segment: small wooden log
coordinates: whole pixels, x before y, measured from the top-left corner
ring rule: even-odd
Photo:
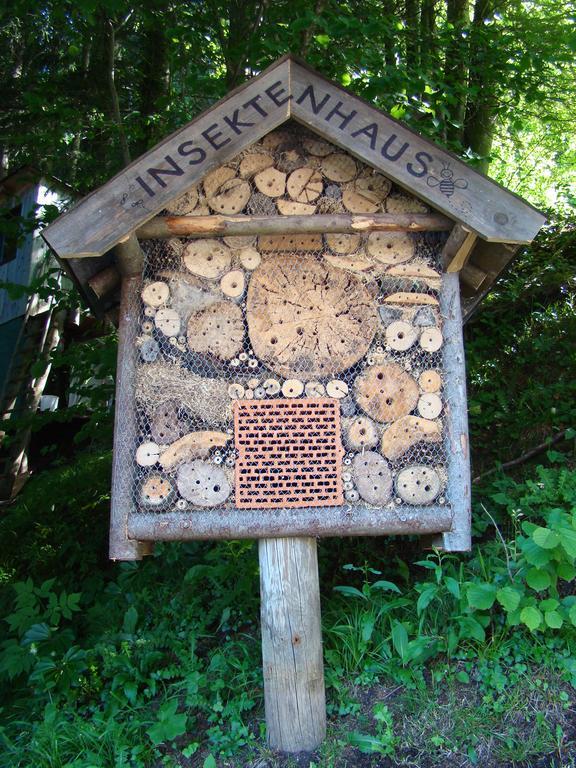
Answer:
[[[156,409],[150,423],[150,431],[153,441],[160,445],[170,444],[179,439],[182,433],[182,425],[178,417],[178,406],[176,402],[166,402]]]
[[[197,208],[199,200],[198,190],[196,186],[192,186],[184,193],[174,200],[169,201],[166,205],[166,210],[173,215],[189,215]]]
[[[171,470],[183,462],[198,458],[203,458],[207,457],[212,449],[224,447],[231,438],[227,433],[209,430],[207,431],[195,431],[187,434],[177,440],[161,453],[159,460],[160,465],[166,470]]]
[[[419,385],[423,392],[430,393],[438,392],[442,385],[442,380],[440,374],[434,370],[424,370],[421,374],[418,380]]]
[[[392,496],[393,483],[391,471],[387,461],[379,454],[373,451],[365,451],[355,457],[352,465],[355,484],[360,495],[367,503],[377,506],[383,506],[389,502]]]
[[[156,281],[146,285],[141,294],[143,302],[147,305],[156,308],[160,307],[166,304],[170,297],[170,290],[167,283],[160,281]]]
[[[405,351],[411,348],[418,338],[418,332],[412,325],[404,321],[396,321],[387,326],[385,334],[387,343],[393,350],[400,351]]]
[[[277,207],[280,214],[288,216],[301,215],[310,215],[315,213],[316,206],[311,204],[284,199],[278,199],[276,202]]]
[[[154,322],[157,329],[163,333],[167,337],[177,336],[180,332],[181,326],[181,319],[177,311],[171,308],[160,308],[157,312],[154,318]]]
[[[87,282],[90,289],[98,299],[102,299],[115,291],[120,287],[121,279],[121,275],[116,266],[112,265],[92,276]]]
[[[298,379],[287,379],[282,386],[282,394],[287,398],[294,398],[299,397],[303,394],[304,390],[304,385],[302,381]]]
[[[436,328],[425,328],[420,335],[419,343],[422,349],[430,353],[438,351],[441,347],[443,342],[443,336],[440,330]]]
[[[442,404],[442,400],[437,393],[425,393],[418,399],[418,412],[423,418],[431,420],[436,419],[442,411],[443,406]]]
[[[313,169],[304,167],[293,171],[288,178],[287,185],[287,189],[288,193],[293,200],[302,203],[310,203],[316,200],[322,192],[323,184],[321,175]]]
[[[343,202],[345,207],[352,213],[376,213],[380,208],[391,187],[391,183],[384,177],[380,175],[374,176],[366,176],[358,178],[352,185],[343,190]]]
[[[326,385],[326,394],[330,397],[338,399],[344,398],[348,395],[349,389],[348,385],[344,380],[334,379],[329,381]]]
[[[422,305],[439,306],[439,302],[438,299],[431,295],[420,293],[397,292],[384,298],[384,302],[388,304],[415,305]]]
[[[205,507],[218,506],[226,501],[233,489],[223,469],[216,465],[197,459],[183,464],[178,469],[176,481],[177,487],[181,496],[196,506]]]
[[[160,216],[153,218],[137,230],[138,239],[168,239],[178,237],[220,237],[281,234],[307,234],[371,232],[444,231],[449,230],[452,223],[450,219],[439,214],[400,214],[378,213],[370,215],[355,215],[348,213],[329,213],[287,217],[282,215],[226,216]],[[262,195],[263,199],[275,210],[274,201]],[[300,200],[306,203],[314,200]],[[253,198],[262,193],[254,193]]]
[[[221,360],[230,360],[238,354],[242,348],[244,335],[244,325],[242,311],[235,303],[228,301],[220,301],[203,310],[192,314],[188,320],[187,333],[188,346],[191,351],[203,354],[211,354]]]
[[[243,270],[232,270],[223,276],[220,281],[220,287],[224,295],[230,298],[236,299],[241,297],[243,295],[245,288],[245,278]]]
[[[183,263],[188,270],[195,275],[206,278],[211,279],[219,278],[222,274],[230,269],[232,259],[230,250],[225,244],[203,239],[191,242],[185,248],[183,254]]]
[[[325,157],[334,152],[334,146],[326,142],[319,139],[309,138],[304,138],[302,141],[302,145],[307,152],[316,157]]]
[[[252,247],[248,247],[241,250],[238,255],[241,265],[247,270],[251,271],[257,268],[261,262],[261,257],[258,251]]]
[[[212,196],[208,196],[207,201],[211,209],[216,213],[228,215],[237,214],[244,209],[250,198],[251,191],[249,183],[242,179],[236,178],[232,178],[221,185]]]
[[[395,233],[379,232],[374,232],[369,235],[367,245],[367,252],[374,257],[381,263],[385,264],[396,265],[407,261],[413,258],[415,250],[415,245],[413,239],[408,235],[404,235]]]
[[[175,494],[174,487],[171,480],[167,477],[157,472],[151,473],[141,482],[138,495],[138,499],[140,507],[157,511],[166,508],[174,498]]]
[[[235,177],[236,174],[233,168],[226,166],[220,166],[206,175],[203,180],[203,186],[206,197],[211,197],[216,194],[222,185],[231,179]]]
[[[258,173],[254,178],[254,182],[257,188],[260,192],[268,197],[276,198],[284,194],[286,187],[286,174],[273,167],[269,167]]]
[[[305,235],[292,234],[288,235],[259,236],[259,246],[261,250],[265,252],[282,251],[317,251],[322,249],[322,240],[321,235],[309,234]]]
[[[405,502],[412,505],[426,505],[431,503],[437,497],[440,492],[442,485],[438,472],[432,467],[421,465],[411,465],[400,471],[397,476],[395,486],[397,495]]]
[[[141,359],[147,363],[153,363],[158,357],[160,352],[159,343],[154,339],[148,336],[141,344],[139,350]]]
[[[339,182],[348,182],[355,178],[357,171],[356,161],[350,155],[342,153],[333,153],[324,158],[321,166],[323,175],[332,181]]]
[[[239,174],[241,178],[248,179],[274,164],[274,160],[272,156],[266,153],[255,153],[253,154],[245,154],[241,161],[239,168]]]
[[[441,441],[441,431],[437,422],[427,420],[419,417],[407,415],[396,421],[383,433],[381,445],[382,454],[391,461],[395,461],[413,446],[420,442],[436,443]]]
[[[330,250],[337,254],[343,254],[348,255],[357,252],[361,244],[361,235],[357,234],[327,234],[325,239]]]
[[[348,448],[355,451],[367,448],[373,448],[378,444],[379,436],[376,424],[368,416],[359,416],[344,422],[345,434],[345,443]]]
[[[231,383],[228,387],[228,393],[231,399],[235,400],[238,399],[242,399],[245,395],[245,389],[243,385],[239,383]]]
[[[326,716],[320,616],[320,599],[316,542],[315,538],[277,538],[259,540],[262,650],[267,740],[271,749],[286,752],[313,751],[323,742],[326,730]]]
[[[143,443],[137,448],[135,457],[137,465],[144,467],[150,467],[157,463],[160,457],[160,447],[154,442],[148,441]]]
[[[369,368],[358,377],[355,382],[355,398],[360,408],[368,415],[377,421],[382,423],[395,421],[411,412],[415,407],[418,401],[419,393],[417,383],[405,370],[395,363],[391,363],[384,365],[376,365]]]
[[[265,391],[268,396],[273,396],[278,394],[281,390],[281,386],[279,382],[275,379],[269,378],[264,381],[262,385]]]

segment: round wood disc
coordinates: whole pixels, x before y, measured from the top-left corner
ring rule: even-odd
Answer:
[[[173,498],[175,494],[173,484],[169,478],[157,472],[152,472],[140,483],[139,496],[140,507],[157,509],[166,507]]]
[[[326,242],[331,251],[337,254],[351,254],[356,252],[360,248],[362,237],[358,234],[328,234],[325,236]]]
[[[167,283],[160,281],[154,281],[156,282],[149,283],[143,290],[141,295],[143,302],[151,307],[157,308],[163,306],[167,302],[170,297],[170,290]]]
[[[244,248],[239,252],[238,257],[242,266],[247,270],[251,271],[257,268],[261,262],[261,254],[255,249],[257,248],[250,247]]]
[[[245,394],[245,389],[243,385],[237,382],[235,383],[231,383],[228,387],[228,393],[231,399],[242,399]]]
[[[442,383],[441,376],[437,371],[431,370],[424,370],[421,374],[418,380],[419,385],[422,390],[427,393],[433,393],[440,390]]]
[[[181,320],[177,311],[171,308],[161,308],[156,314],[154,320],[156,327],[165,335],[169,337],[178,335],[181,327]]]
[[[375,423],[368,416],[357,416],[349,421],[345,430],[345,441],[348,448],[352,450],[361,450],[367,448],[374,448],[378,443],[379,438],[378,429]]]
[[[326,393],[325,386],[321,382],[315,381],[308,381],[305,386],[305,393],[307,397],[312,398],[317,398],[324,397]]]
[[[325,157],[333,152],[334,147],[323,140],[311,138],[304,138],[302,141],[303,148],[312,155],[318,157]]]
[[[235,303],[227,301],[220,301],[203,310],[192,314],[188,322],[187,331],[187,341],[189,349],[193,352],[205,354],[211,354],[222,360],[230,360],[241,351],[243,345],[244,329],[242,311]]]
[[[194,212],[198,204],[199,197],[197,188],[193,186],[177,198],[168,202],[165,209],[171,214],[181,216],[188,215]]]
[[[360,194],[355,187],[348,187],[343,190],[342,199],[343,204],[348,211],[357,214],[367,214],[377,212],[379,208],[379,204],[374,202]]]
[[[324,176],[333,181],[340,182],[347,182],[352,180],[356,176],[357,168],[355,160],[349,155],[341,153],[333,153],[324,158],[321,166]]]
[[[223,276],[220,281],[220,287],[225,296],[232,298],[238,298],[243,295],[245,287],[245,278],[243,270],[232,270]]]
[[[150,441],[148,441],[141,444],[137,449],[135,458],[138,465],[144,467],[153,466],[159,460],[160,454],[160,449],[157,443]]]
[[[251,190],[248,182],[239,178],[232,178],[222,184],[214,194],[207,199],[208,204],[215,213],[229,215],[238,214],[243,210],[250,198]]]
[[[304,167],[294,171],[288,178],[287,185],[287,189],[288,193],[293,200],[303,203],[310,203],[317,199],[321,193],[323,188],[323,183],[321,175],[315,169]]]
[[[302,395],[304,390],[304,385],[302,381],[298,379],[287,379],[282,386],[282,394],[287,398],[293,398],[298,397]]]
[[[423,418],[432,420],[438,417],[442,411],[443,406],[440,396],[436,393],[425,393],[419,398],[418,405],[418,412]]]
[[[182,426],[178,416],[178,407],[176,403],[167,401],[155,410],[150,425],[151,438],[159,445],[164,445],[172,443],[180,438],[182,431]]]
[[[379,454],[373,451],[366,451],[355,456],[352,466],[356,488],[360,495],[367,503],[377,506],[384,506],[390,501],[392,494],[392,475],[387,461]]]
[[[441,332],[439,329],[430,327],[423,330],[419,342],[422,349],[430,353],[438,351],[441,347],[443,342],[443,337]]]
[[[261,142],[261,146],[268,150],[272,150],[284,143],[290,139],[290,135],[284,131],[279,130],[275,130],[267,134],[262,138]]]
[[[314,213],[316,209],[316,206],[311,204],[284,199],[278,199],[276,202],[279,213],[283,215],[310,215]]]
[[[266,366],[288,378],[300,378],[306,381],[342,371],[350,367],[366,354],[379,325],[376,307],[363,283],[353,275],[333,268],[309,255],[289,260],[279,254],[267,260],[253,273],[248,290],[246,311],[249,335],[255,354]]]
[[[429,210],[427,206],[416,198],[402,195],[397,195],[393,196],[389,196],[386,200],[386,211],[390,213],[425,213]]]
[[[333,379],[326,384],[326,394],[330,397],[338,399],[343,399],[348,395],[349,389],[348,385],[345,381],[337,379]]]
[[[217,506],[225,502],[232,490],[225,473],[220,467],[202,460],[196,460],[185,463],[178,469],[176,482],[178,490],[181,496],[196,506],[207,507]]]
[[[393,350],[400,351],[405,351],[411,348],[416,341],[418,334],[416,329],[409,323],[402,321],[395,321],[388,326],[385,333],[387,343]]]
[[[205,176],[203,183],[204,191],[207,198],[211,197],[217,193],[221,186],[231,179],[235,177],[235,172],[233,168],[226,166],[220,166]]]
[[[209,279],[213,279],[217,278],[230,269],[232,259],[230,251],[228,247],[222,243],[208,239],[202,239],[198,240],[194,240],[185,247],[183,254],[183,261],[187,269],[194,274]]]
[[[366,199],[376,204],[380,205],[390,192],[392,182],[383,175],[376,173],[368,175],[364,175],[358,178],[354,184],[356,191]]]
[[[241,178],[246,179],[250,178],[256,174],[273,165],[274,161],[273,157],[266,153],[254,153],[252,154],[246,154],[241,160],[239,168],[239,174]]]
[[[149,338],[144,340],[140,347],[140,356],[143,361],[149,363],[153,362],[157,359],[160,352],[159,344],[154,338]]]
[[[273,396],[279,393],[281,389],[280,383],[275,379],[269,378],[264,381],[262,386],[268,396]]]
[[[254,178],[254,182],[259,191],[269,197],[276,198],[284,194],[286,186],[286,174],[273,167],[268,167],[257,174]]]
[[[380,263],[393,265],[409,261],[414,255],[415,247],[413,239],[407,234],[402,233],[384,232],[371,232],[368,238],[367,247],[367,252],[376,258]]]
[[[398,365],[394,363],[372,366],[357,378],[355,384],[355,397],[358,404],[363,411],[378,422],[389,422],[394,421],[406,415],[415,408],[418,401],[419,393],[418,387],[414,379]]]
[[[413,505],[423,505],[430,504],[438,495],[441,489],[441,481],[439,476],[434,468],[422,465],[413,465],[405,468],[398,473],[395,485],[397,494],[405,503]]]
[[[381,444],[382,454],[394,462],[413,446],[420,442],[438,443],[441,439],[441,431],[437,422],[424,419],[414,416],[404,416],[390,425],[383,434]]]

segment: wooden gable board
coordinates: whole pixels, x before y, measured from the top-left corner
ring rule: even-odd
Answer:
[[[205,176],[214,167],[225,162],[291,117],[384,173],[399,184],[487,240],[501,242],[530,242],[544,222],[544,216],[525,202],[436,145],[313,71],[290,56],[286,56],[232,93],[133,163],[45,230],[42,236],[61,258],[96,257],[107,251],[164,208],[168,202]]]

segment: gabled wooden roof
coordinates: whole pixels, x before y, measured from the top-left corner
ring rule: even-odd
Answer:
[[[210,171],[288,120],[293,119],[354,155],[481,238],[485,243],[507,244],[484,248],[484,260],[496,253],[492,270],[490,263],[483,269],[492,276],[482,286],[483,292],[515,252],[517,245],[531,242],[545,220],[544,215],[516,195],[468,166],[454,155],[317,73],[295,57],[288,54],[259,75],[237,89],[135,161],[43,231],[44,238],[61,259],[100,257],[167,206],[169,201],[200,180]]]

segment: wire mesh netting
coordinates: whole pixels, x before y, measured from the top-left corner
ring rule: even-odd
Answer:
[[[443,332],[439,301],[443,281],[438,257],[446,235],[437,233],[375,232],[368,234],[283,235],[147,241],[143,244],[146,256],[138,333],[129,342],[137,361],[134,393],[137,421],[131,481],[136,509],[142,514],[240,508],[262,508],[334,505],[417,506],[447,504],[445,404],[443,397]],[[219,214],[288,215],[322,213],[427,212],[426,206],[396,189],[388,179],[337,148],[296,126],[270,134],[175,200],[166,213],[182,215]]]

